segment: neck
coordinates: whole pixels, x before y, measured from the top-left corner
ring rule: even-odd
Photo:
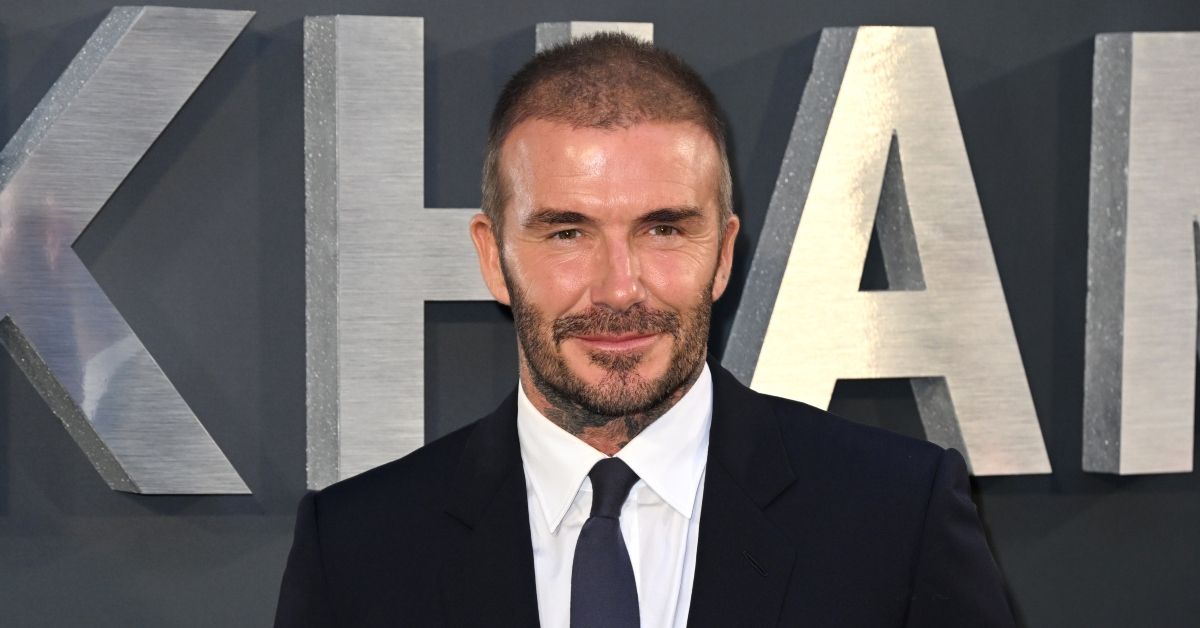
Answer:
[[[567,398],[538,378],[533,377],[525,364],[521,363],[520,376],[526,394],[533,406],[552,422],[597,450],[609,456],[615,455],[635,437],[679,402],[696,381],[703,369],[702,360],[680,387],[659,402],[644,410],[630,414],[614,416],[598,414]]]

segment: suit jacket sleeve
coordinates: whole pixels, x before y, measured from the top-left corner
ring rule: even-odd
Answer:
[[[317,492],[308,492],[299,503],[293,543],[283,578],[275,618],[275,628],[292,628],[333,626],[331,605],[328,598],[317,517]]]
[[[967,470],[964,460],[958,452],[951,449],[944,452],[933,481],[926,518],[914,569],[912,596],[906,625],[913,628],[937,626],[1010,627],[1015,625],[1007,600],[1003,578],[989,550],[975,506],[970,497]]]

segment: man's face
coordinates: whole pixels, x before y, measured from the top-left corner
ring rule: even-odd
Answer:
[[[512,306],[520,344],[522,378],[529,392],[573,402],[598,415],[617,416],[641,412],[661,402],[686,383],[705,358],[711,303],[725,291],[738,219],[720,225],[718,198],[720,162],[714,142],[700,127],[689,123],[642,123],[626,129],[574,128],[566,124],[534,119],[515,126],[502,147],[500,166],[509,193],[498,243],[482,214],[471,227],[487,283],[498,300]]]

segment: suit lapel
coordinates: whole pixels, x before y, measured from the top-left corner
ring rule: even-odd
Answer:
[[[494,413],[479,421],[465,445],[446,511],[462,528],[463,536],[457,552],[449,557],[443,576],[447,624],[453,626],[538,626],[538,613],[525,483],[516,428],[515,391]]]
[[[714,386],[714,406],[689,621],[689,627],[745,625],[750,626],[776,625],[795,559],[795,548],[764,512],[768,505],[795,480],[774,414],[764,399],[742,386],[723,368],[710,362]]]

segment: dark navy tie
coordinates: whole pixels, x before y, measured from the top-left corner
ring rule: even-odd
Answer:
[[[619,458],[606,458],[596,463],[589,473],[593,490],[591,514],[581,529],[575,550],[571,585],[570,628],[638,628],[640,624],[638,600],[633,568],[621,531],[619,519],[622,505],[638,476]]]

